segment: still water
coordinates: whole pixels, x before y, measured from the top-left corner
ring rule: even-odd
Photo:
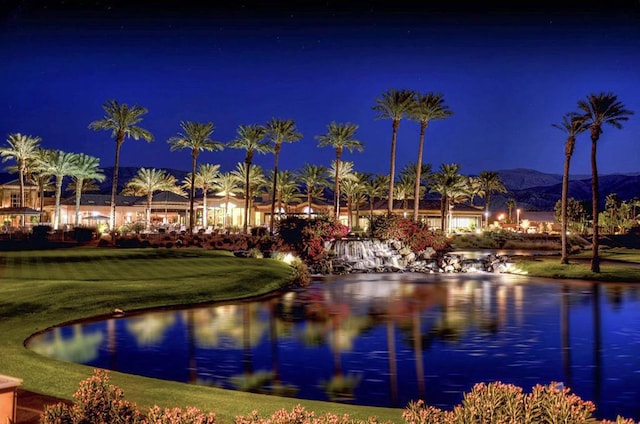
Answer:
[[[411,400],[423,399],[430,405],[451,409],[476,382],[500,381],[518,385],[528,392],[534,385],[561,382],[582,398],[597,403],[596,417],[615,419],[617,414],[640,420],[640,284],[597,284],[575,281],[540,281],[518,276],[486,274],[398,274],[359,274],[318,279],[308,287],[261,300],[184,309],[129,313],[121,317],[54,328],[30,339],[27,346],[40,354],[96,367],[169,380],[234,389],[364,405],[403,407]]]

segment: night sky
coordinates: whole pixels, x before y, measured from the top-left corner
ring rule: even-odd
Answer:
[[[153,143],[128,139],[121,148],[121,165],[191,170],[188,150],[170,152],[167,139],[181,132],[180,121],[214,122],[214,140],[232,141],[240,124],[264,124],[272,117],[294,119],[304,136],[300,142],[282,146],[280,169],[296,170],[308,163],[329,166],[335,155],[331,148],[317,148],[316,135],[324,134],[330,121],[357,123],[357,138],[365,144],[364,152],[344,153],[343,160],[354,161],[355,171],[388,174],[392,122],[375,119],[374,100],[391,87],[441,93],[454,115],[446,120],[432,121],[426,133],[424,161],[436,169],[443,163],[459,163],[463,174],[472,175],[487,170],[526,168],[561,175],[563,166],[565,134],[552,126],[590,93],[613,92],[633,115],[620,130],[607,126],[598,146],[599,173],[640,172],[640,2],[586,1],[550,7],[544,2],[524,2],[516,9],[495,2],[464,10],[462,2],[431,2],[429,6],[406,2],[223,2],[223,6],[198,6],[190,1],[166,2],[162,10],[137,2],[95,1],[4,1],[0,23],[0,129],[3,145],[7,135],[16,132],[42,137],[42,146],[99,156],[102,167],[113,166],[115,144],[109,132],[88,130],[89,122],[103,117],[102,105],[108,98],[149,109],[140,125],[155,134]],[[403,119],[398,132],[397,170],[417,159],[418,123]],[[201,153],[198,163],[220,163],[223,171],[231,171],[244,157],[244,150]],[[580,136],[572,164],[572,174],[590,174],[588,134]],[[268,170],[273,166],[273,154],[257,156],[255,162]]]

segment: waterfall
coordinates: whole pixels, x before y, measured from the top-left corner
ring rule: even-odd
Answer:
[[[401,262],[401,255],[391,244],[391,242],[374,239],[339,239],[328,242],[327,249],[332,260],[332,267],[335,269],[342,269],[345,271],[387,271],[391,270],[400,271],[404,270],[404,266]]]

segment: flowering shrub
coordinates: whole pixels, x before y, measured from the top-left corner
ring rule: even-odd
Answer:
[[[202,414],[197,408],[189,407],[184,412],[180,408],[162,409],[154,405],[145,417],[137,408],[135,403],[124,400],[124,392],[115,385],[109,384],[108,370],[95,369],[93,376],[80,382],[79,388],[73,396],[77,400],[72,405],[61,403],[45,406],[41,419],[41,424],[103,424],[107,423],[130,424],[215,424],[215,413]]]
[[[476,384],[470,393],[465,394],[462,404],[455,406],[452,411],[444,411],[434,407],[426,406],[422,400],[410,403],[403,413],[403,418],[407,424],[436,424],[443,423],[452,424],[475,423],[513,423],[526,424],[549,423],[568,423],[577,424],[594,422],[592,414],[596,407],[592,402],[583,400],[568,389],[554,382],[546,386],[536,385],[529,394],[525,395],[520,387],[499,382],[494,382],[489,384],[481,383]]]
[[[295,217],[288,217],[280,221],[278,229],[279,236],[284,244],[294,251],[305,261],[313,262],[321,258],[325,252],[325,242],[333,239],[345,237],[348,233],[348,228],[332,218],[327,216],[320,216],[316,218],[310,219]]]
[[[235,420],[235,424],[381,424],[376,417],[370,417],[368,421],[357,420],[350,418],[349,414],[338,415],[330,413],[316,417],[314,411],[307,411],[302,405],[296,405],[290,412],[284,409],[279,410],[273,413],[270,417],[264,418],[259,416],[257,410],[245,416],[237,416]]]
[[[441,231],[431,231],[425,223],[420,222],[416,223],[411,219],[396,215],[388,214],[382,216],[374,217],[371,224],[373,237],[384,240],[397,240],[410,247],[412,251],[417,252],[429,247],[433,248],[436,252],[442,252],[450,249],[451,245],[450,240]]]

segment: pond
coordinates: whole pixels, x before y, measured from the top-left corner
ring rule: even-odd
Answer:
[[[534,385],[561,382],[582,398],[597,403],[596,417],[614,419],[618,414],[640,420],[640,284],[600,284],[576,281],[541,281],[513,275],[481,273],[467,274],[372,273],[317,278],[309,287],[258,300],[187,308],[128,313],[102,321],[91,321],[53,328],[29,339],[28,348],[46,356],[127,373],[194,384],[335,402],[402,408],[411,400],[423,399],[429,404],[450,410],[475,383],[497,381],[516,384],[528,392]]]

